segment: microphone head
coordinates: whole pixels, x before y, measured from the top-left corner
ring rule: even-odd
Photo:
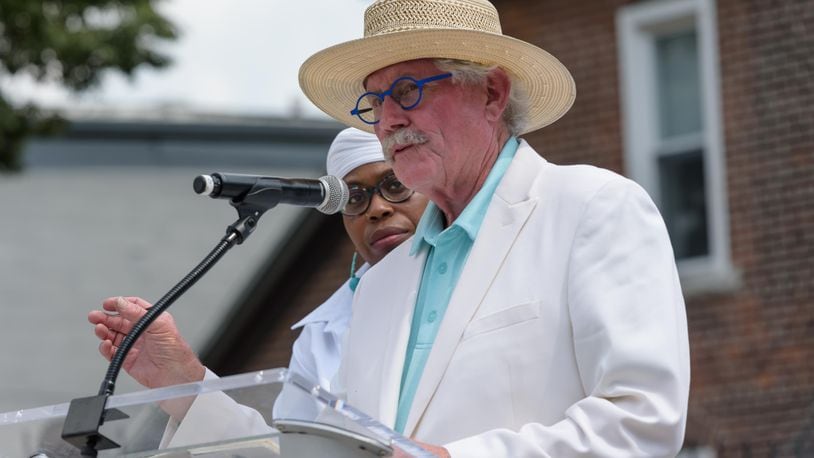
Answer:
[[[215,184],[212,176],[208,175],[200,175],[194,178],[193,187],[194,191],[198,194],[205,195],[211,195],[215,188]]]
[[[327,214],[334,214],[344,209],[349,199],[349,190],[347,184],[341,179],[335,176],[327,175],[318,179],[323,185],[325,193],[325,197],[322,203],[315,208],[321,212]]]

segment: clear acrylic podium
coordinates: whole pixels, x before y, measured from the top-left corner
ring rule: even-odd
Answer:
[[[272,369],[192,383],[113,396],[108,399],[105,421],[99,432],[121,446],[99,451],[98,457],[154,457],[171,458],[194,457],[242,457],[249,458],[272,457],[311,457],[366,458],[391,456],[394,446],[415,457],[435,456],[411,441],[300,376],[285,369]],[[80,452],[60,437],[70,402],[57,405],[0,413],[0,458],[37,457],[80,457]],[[179,424],[168,413],[187,412]]]

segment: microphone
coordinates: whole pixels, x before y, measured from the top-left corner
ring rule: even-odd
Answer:
[[[269,208],[281,203],[309,207],[314,207],[319,211],[326,214],[333,214],[342,210],[348,202],[349,196],[348,187],[344,181],[334,176],[329,175],[316,179],[307,179],[299,178],[291,179],[241,174],[213,173],[209,175],[198,175],[193,182],[193,189],[198,194],[207,195],[213,198],[227,198],[235,202],[240,202],[248,198],[255,202],[260,202]]]

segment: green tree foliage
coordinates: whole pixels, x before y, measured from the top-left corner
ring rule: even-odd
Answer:
[[[130,76],[140,64],[158,68],[168,65],[170,60],[156,49],[161,40],[176,39],[175,27],[154,8],[158,0],[0,0],[0,73],[7,75],[27,74],[39,81],[56,82],[73,91],[82,91],[96,85],[105,70],[120,71]],[[58,117],[42,114],[35,106],[13,107],[0,91],[0,171],[18,170],[20,166],[20,152],[26,138],[32,134],[53,132],[63,124]]]

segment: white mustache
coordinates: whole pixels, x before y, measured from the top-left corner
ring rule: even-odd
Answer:
[[[406,128],[401,129],[396,131],[383,140],[382,141],[382,147],[385,155],[388,160],[392,160],[393,148],[397,145],[403,146],[408,145],[417,145],[425,143],[429,140],[426,135],[419,131]]]

